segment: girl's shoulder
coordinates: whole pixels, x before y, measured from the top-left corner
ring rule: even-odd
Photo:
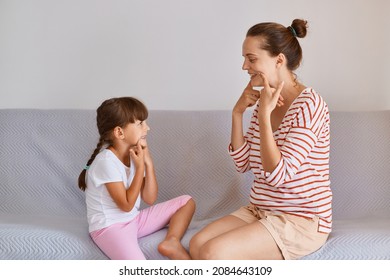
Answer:
[[[116,164],[114,165],[119,164],[120,161],[119,160],[115,155],[113,152],[108,149],[102,149],[95,158],[92,164],[91,163],[91,168],[93,165],[97,166],[95,165]]]

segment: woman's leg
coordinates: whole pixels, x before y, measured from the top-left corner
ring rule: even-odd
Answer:
[[[258,221],[248,223],[235,216],[230,215],[222,218],[205,227],[204,229],[194,236],[190,243],[190,254],[193,259],[284,259],[276,243],[271,235],[264,225]]]
[[[232,215],[228,215],[217,220],[211,223],[205,227],[200,231],[194,235],[190,241],[190,254],[193,259],[200,259],[201,250],[204,245],[209,241],[225,233],[237,228],[247,225],[247,223],[241,219]]]
[[[216,259],[220,260],[224,259],[229,260],[237,259],[248,260],[250,259],[255,260],[280,260],[284,258],[278,246],[266,227],[260,221],[256,221],[251,223],[234,229],[218,236],[210,240],[203,245],[200,251],[199,259]]]

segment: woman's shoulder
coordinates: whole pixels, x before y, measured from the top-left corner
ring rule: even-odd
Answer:
[[[326,120],[329,113],[327,105],[321,95],[316,92],[313,88],[307,87],[309,88],[305,88],[297,98],[292,109],[292,113],[294,121],[300,126],[309,127],[311,126],[313,122],[316,123],[318,119]]]
[[[306,87],[301,93],[298,97],[297,99],[297,103],[302,107],[307,107],[310,109],[314,109],[319,108],[322,110],[328,110],[327,105],[323,97],[312,88],[310,87]]]

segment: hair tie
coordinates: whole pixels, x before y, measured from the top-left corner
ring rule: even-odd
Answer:
[[[84,167],[84,170],[88,170],[90,167],[91,166],[87,165]]]
[[[291,32],[294,37],[297,37],[297,34],[295,30],[292,26],[288,26],[288,28]]]

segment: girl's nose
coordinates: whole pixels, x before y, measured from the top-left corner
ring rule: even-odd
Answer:
[[[145,126],[145,130],[148,131],[150,130],[150,128],[146,122],[144,122]]]

